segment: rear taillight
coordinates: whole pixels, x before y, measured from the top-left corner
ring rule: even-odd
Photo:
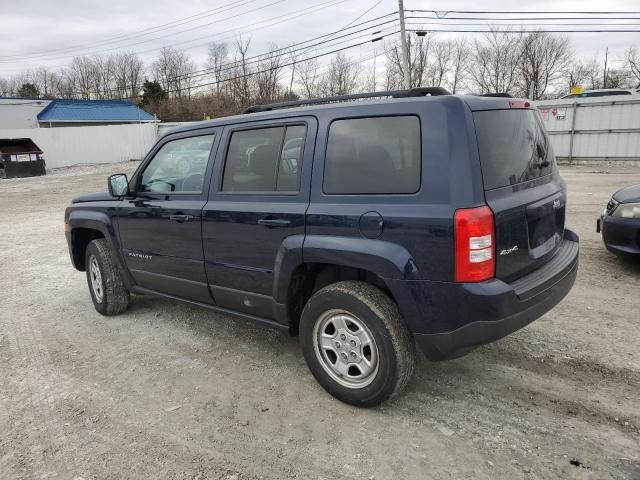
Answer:
[[[456,282],[479,282],[495,277],[495,260],[494,251],[495,245],[494,220],[492,211],[486,206],[458,210],[454,213],[454,230],[455,262],[454,277]]]

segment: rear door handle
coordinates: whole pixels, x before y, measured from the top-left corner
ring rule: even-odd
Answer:
[[[169,216],[170,220],[175,221],[179,223],[181,223],[192,220],[194,218],[193,215],[177,214]]]
[[[291,221],[283,219],[275,218],[262,218],[264,219],[259,219],[257,223],[260,225],[271,227],[282,227],[287,226],[291,224]]]

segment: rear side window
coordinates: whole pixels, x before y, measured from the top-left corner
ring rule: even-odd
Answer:
[[[328,194],[408,194],[417,192],[420,187],[421,159],[420,122],[416,116],[396,116],[349,119],[335,121],[330,125],[325,163],[323,191]]]
[[[554,155],[546,133],[538,117],[537,110],[513,109],[511,110],[479,111],[474,113],[474,120],[482,169],[485,190],[493,189],[525,182],[548,175],[553,171]]]
[[[299,174],[307,128],[303,124],[293,126],[283,126],[237,131],[232,133],[227,153],[222,185],[222,192],[294,192],[299,190]]]

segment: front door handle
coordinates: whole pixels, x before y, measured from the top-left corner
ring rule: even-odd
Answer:
[[[263,218],[258,220],[258,225],[261,225],[269,227],[282,227],[287,226],[291,224],[291,221],[283,219],[267,217],[268,218]]]
[[[181,223],[192,220],[194,218],[193,215],[177,214],[169,216],[170,220],[175,221],[179,223]]]

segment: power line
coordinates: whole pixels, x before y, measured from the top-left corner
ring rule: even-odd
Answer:
[[[336,53],[367,44],[372,42],[379,41],[386,37],[399,33],[399,30],[383,35],[373,40],[366,41],[344,47],[320,54],[305,58],[301,61],[307,61]],[[213,85],[219,82],[208,82],[206,83],[200,84],[193,86],[170,90],[165,91],[165,93],[176,93],[180,91],[189,90]],[[236,80],[263,73],[270,71],[272,69],[265,69],[258,71],[250,72],[246,74],[224,79],[223,82]],[[287,67],[300,62],[291,62],[280,65],[281,68]],[[139,95],[133,98],[141,97]]]
[[[556,22],[548,23],[543,22],[543,23],[537,22],[535,26],[541,25],[548,26],[604,26],[608,27],[627,26],[636,26],[640,27],[640,23],[614,23],[610,24],[596,23],[560,23]],[[412,25],[444,25],[467,26],[479,26],[478,24],[474,24],[463,22],[445,22],[432,21],[428,22],[413,22]],[[517,27],[530,26],[526,24],[516,23],[510,23],[508,24],[500,24],[494,26],[504,27],[515,26]],[[414,19],[421,17],[406,17]],[[491,23],[487,21],[487,25],[491,25]]]
[[[146,35],[196,21],[226,11],[257,1],[258,0],[240,0],[224,7],[218,7],[214,9],[207,10],[203,12],[170,22],[134,32],[117,36],[78,46],[70,47],[59,49],[52,49],[24,54],[6,55],[0,55],[0,58],[27,57],[37,56],[50,53],[58,53],[70,51],[81,50],[97,45],[115,43],[128,39]]]
[[[286,47],[280,48],[245,58],[244,62],[240,60],[225,63],[217,67],[208,68],[192,71],[183,75],[179,75],[170,79],[173,81],[196,78],[205,76],[215,72],[226,72],[237,68],[241,65],[245,66],[260,63],[293,51],[309,51],[312,47],[319,46],[315,51],[317,52],[324,48],[334,47],[351,41],[376,35],[380,36],[387,30],[394,27],[397,20],[393,19],[362,28],[349,33],[335,37],[331,40],[324,40],[291,50],[291,47],[308,44],[309,42],[340,33],[341,30],[339,30],[315,37]],[[382,19],[395,14],[395,12],[388,14],[357,24],[342,30],[350,30],[374,21]],[[112,88],[102,92],[108,94],[121,92],[120,88]],[[368,33],[354,37],[357,34],[363,32],[368,32]],[[305,60],[297,60],[292,63],[300,63]],[[341,41],[335,42],[340,39],[346,39]],[[382,26],[386,27],[379,29]]]
[[[217,21],[207,23],[164,35],[136,42],[130,44],[117,46],[88,52],[95,54],[128,48],[157,40],[165,39],[170,36],[192,31],[196,29],[202,28],[252,13],[277,4],[282,3],[287,0],[276,0],[258,8],[216,20]],[[62,55],[43,55],[27,56],[21,57],[27,60],[31,60],[38,59],[42,57],[51,57],[56,59],[65,58],[70,58],[78,55],[76,54],[66,54]],[[9,61],[5,60],[0,60],[1,63],[17,63],[16,60]],[[329,3],[336,2],[336,0],[329,0],[321,5],[323,6]],[[177,45],[181,43],[189,43],[183,42],[174,43],[171,45]],[[275,18],[284,16],[289,14],[282,14]],[[295,13],[306,9],[302,9],[291,13]],[[158,48],[156,48],[146,51],[154,51]],[[337,0],[340,1],[347,1],[345,0]]]
[[[413,12],[425,12],[432,13],[436,15],[446,16],[450,13],[461,14],[570,14],[593,15],[631,15],[640,14],[640,11],[504,11],[494,10],[490,11],[474,10],[448,10],[444,11],[421,9],[406,9],[406,11]]]
[[[538,29],[521,29],[517,30],[507,29],[495,29],[473,30],[447,29],[423,29],[421,30],[410,30],[408,31],[423,33],[490,33],[495,32],[511,34],[526,33],[536,33],[542,30]],[[552,33],[640,33],[640,29],[610,30],[601,29],[565,30],[551,30],[545,29],[541,31]],[[421,24],[411,24],[418,27]]]
[[[458,16],[454,17],[420,16],[409,16],[405,17],[414,19],[419,18],[448,21],[453,20],[480,21],[512,21],[516,20],[523,21],[555,20],[559,21],[564,20],[586,20],[590,21],[599,20],[609,21],[618,20],[640,20],[640,17],[584,17],[586,16],[578,17],[505,17],[501,18],[493,17],[460,17]]]
[[[389,36],[396,35],[399,31],[397,30],[392,32],[382,35],[372,40],[365,41],[343,47],[308,57],[298,61],[286,63],[279,66],[280,68],[284,68],[294,64],[304,62],[343,51],[370,43],[379,41]],[[178,88],[171,89],[164,91],[165,94],[178,93],[178,92],[195,90],[204,87],[214,85],[219,83],[223,83],[241,79],[267,72],[273,69],[263,69],[232,77],[225,78],[219,82],[209,82]],[[124,99],[133,100],[141,97],[144,95],[136,95]]]
[[[244,26],[244,29],[242,33],[248,33],[281,23],[310,14],[327,7],[328,6],[334,6],[349,0],[331,0],[313,7],[307,7],[290,13],[286,15],[294,15],[289,18],[283,18],[284,15],[280,15]],[[225,37],[220,38],[220,41],[234,37],[238,30],[232,29],[227,30],[211,35],[207,35],[185,41],[171,44],[172,46],[181,45],[204,39],[208,39],[207,42],[198,44],[186,48],[183,50],[190,50],[199,47],[208,45],[213,39],[217,38],[226,33],[230,33],[232,34]],[[278,18],[282,19],[262,26],[251,29],[247,29],[245,28],[257,25],[279,19]],[[136,53],[145,53],[157,50],[155,49],[149,49]]]
[[[323,35],[295,44],[279,48],[260,54],[245,58],[245,65],[265,61],[277,55],[281,55],[285,53],[290,53],[302,50],[303,52],[308,50],[315,46],[321,45],[343,38],[350,37],[358,33],[369,31],[385,25],[396,23],[396,19],[383,22],[342,35],[333,38],[325,40],[299,48],[291,48],[308,43],[321,38],[333,35],[340,32],[340,30]],[[221,66],[202,69],[193,71],[187,74],[180,76],[176,78],[186,78],[193,75],[213,73],[220,68],[219,72],[235,68],[242,63],[241,59],[223,64]],[[379,33],[390,27],[386,27],[381,30],[374,32],[369,32],[369,35]],[[355,38],[362,38],[366,36],[365,34]],[[393,14],[389,14],[378,18],[382,18]],[[357,24],[359,25],[370,22],[370,21]]]

